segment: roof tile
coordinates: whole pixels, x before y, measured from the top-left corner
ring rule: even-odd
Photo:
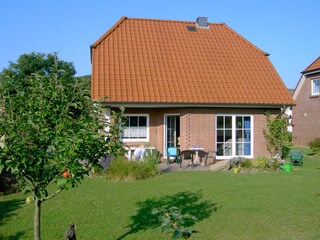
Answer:
[[[294,103],[284,84],[265,53],[224,24],[209,24],[209,29],[199,29],[195,32],[188,31],[187,26],[196,26],[193,22],[127,18],[123,17],[91,46],[93,71],[92,96],[95,99],[105,96],[110,96],[109,101],[115,102],[190,103],[228,103],[251,104],[290,104]]]
[[[303,72],[304,73],[315,70],[320,69],[320,55],[315,61],[306,68]]]

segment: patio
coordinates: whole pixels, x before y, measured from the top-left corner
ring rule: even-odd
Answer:
[[[193,167],[192,166],[189,161],[184,161],[180,168],[180,165],[176,163],[166,164],[165,162],[158,164],[158,169],[163,172],[185,171],[206,171],[211,170],[209,171],[225,170],[229,170],[230,168],[230,161],[226,160],[216,160],[218,161],[211,162],[204,166],[200,164],[195,163]]]
[[[203,166],[200,164],[196,164],[192,167],[189,163],[183,163],[181,167],[180,168],[179,164],[173,163],[171,164],[161,163],[158,165],[158,169],[163,172],[167,172],[182,171],[197,171],[210,170],[209,167],[213,164],[209,164],[205,166]]]

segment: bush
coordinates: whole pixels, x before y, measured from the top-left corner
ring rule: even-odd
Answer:
[[[230,167],[232,168],[241,166],[241,164],[245,162],[246,160],[247,162],[247,159],[242,157],[236,157],[231,159],[230,160]]]
[[[248,159],[246,159],[246,160],[240,163],[240,167],[243,168],[252,168],[253,164],[252,165],[252,160]]]
[[[160,226],[153,230],[161,230],[161,232],[172,232],[171,240],[172,239],[177,239],[181,238],[186,239],[191,237],[192,233],[198,232],[187,227],[186,226],[188,222],[189,221],[193,222],[199,219],[196,218],[196,217],[190,214],[182,214],[180,209],[174,206],[168,209],[164,208],[158,209],[154,209],[152,212],[153,215],[158,216],[160,222]]]
[[[269,162],[268,158],[264,156],[260,156],[256,157],[256,158],[252,160],[252,164],[254,168],[261,169],[265,169],[269,166],[268,162]]]
[[[237,167],[242,169],[246,169],[245,172],[250,172],[253,170],[261,170],[274,169],[274,170],[278,169],[279,164],[278,160],[271,160],[264,156],[259,156],[253,159],[249,159],[241,157],[234,158],[230,159],[230,164],[231,168],[235,168]]]
[[[308,144],[310,148],[314,154],[319,154],[320,152],[320,138],[316,138]]]
[[[149,178],[153,177],[159,173],[158,169],[157,168],[157,163],[153,157],[148,157],[143,161],[139,161],[129,160],[124,157],[118,157],[114,159],[113,159],[108,169],[107,176],[108,179],[119,181],[131,181]]]

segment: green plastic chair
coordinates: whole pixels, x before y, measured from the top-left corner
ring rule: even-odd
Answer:
[[[302,166],[303,164],[303,156],[304,158],[303,151],[301,150],[289,150],[289,154],[291,161],[293,165],[298,165]]]
[[[176,147],[169,147],[167,150],[167,159],[166,163],[169,164],[171,163],[170,159],[171,157],[174,158],[174,162],[180,164],[180,168],[181,166],[181,162],[180,158],[179,149]]]

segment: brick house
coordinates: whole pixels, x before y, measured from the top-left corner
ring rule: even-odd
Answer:
[[[293,141],[295,145],[302,146],[307,146],[309,142],[316,138],[320,137],[320,56],[315,61],[304,70],[298,83],[293,94],[293,97],[297,105],[293,109],[293,117],[292,124],[294,124],[293,133]]]
[[[122,17],[118,22],[95,42],[91,47],[92,75],[92,98],[97,99],[104,96],[110,97],[105,101],[106,115],[110,114],[110,110],[123,106],[128,120],[122,139],[128,146],[149,145],[154,146],[165,156],[167,147],[178,145],[182,151],[196,145],[208,150],[218,150],[218,159],[226,159],[238,156],[251,157],[268,154],[262,130],[266,127],[265,111],[269,111],[272,114],[278,114],[288,106],[294,105],[293,99],[269,59],[268,54],[255,46],[223,23],[208,23],[206,17],[199,17],[196,22],[131,18]]]

